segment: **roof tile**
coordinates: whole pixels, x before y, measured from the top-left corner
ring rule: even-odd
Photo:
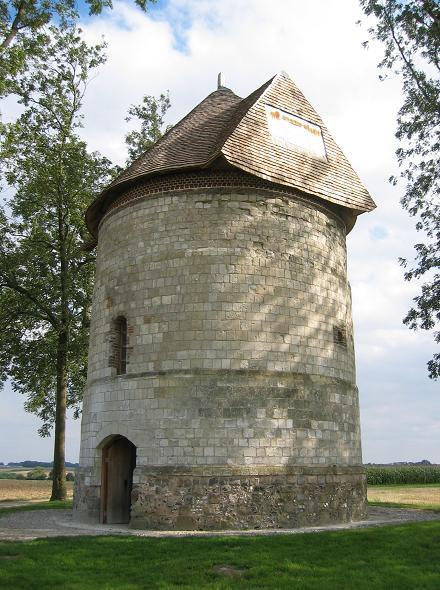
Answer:
[[[86,217],[90,231],[95,235],[99,220],[124,187],[154,175],[209,167],[219,156],[223,156],[233,167],[273,182],[296,188],[359,213],[373,209],[375,205],[368,192],[325,126],[321,118],[288,76],[282,71],[243,100],[226,87],[221,87],[207,97],[148,150],[138,158],[107,187],[88,209]],[[266,114],[266,104],[306,120],[320,127],[325,147],[326,158],[314,155],[288,143],[282,145],[271,136]]]

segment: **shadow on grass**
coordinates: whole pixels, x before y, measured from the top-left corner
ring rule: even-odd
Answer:
[[[0,516],[16,512],[52,509],[71,509],[73,504],[72,500],[65,500],[63,501],[56,501],[34,502],[27,504],[13,506],[7,507],[0,507]]]
[[[100,537],[51,538],[25,542],[0,543],[0,587],[15,590],[51,589],[80,590],[190,589],[221,589],[240,588],[314,590],[318,589],[333,590],[339,589],[376,590],[394,589],[405,590],[438,590],[440,575],[440,522],[431,522],[379,528],[321,533],[313,535],[297,535],[262,537],[180,538]],[[222,574],[227,570],[240,571],[241,576],[234,578]]]
[[[407,509],[421,510],[433,512],[440,513],[440,504],[427,504],[405,503],[392,502],[380,501],[368,501],[368,506],[372,506],[396,508]]]

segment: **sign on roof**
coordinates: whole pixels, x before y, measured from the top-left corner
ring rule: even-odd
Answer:
[[[276,143],[288,148],[298,148],[320,158],[326,159],[326,153],[321,129],[318,125],[275,107],[269,105],[265,105],[269,130]]]

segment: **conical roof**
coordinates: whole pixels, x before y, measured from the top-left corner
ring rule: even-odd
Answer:
[[[273,182],[290,186],[337,204],[361,212],[372,210],[376,206],[368,192],[344,155],[328,131],[320,117],[286,73],[282,72],[275,77],[245,113],[238,125],[229,136],[221,150],[229,163],[245,171]]]
[[[98,223],[110,205],[125,188],[154,175],[208,168],[221,156],[233,167],[274,183],[292,187],[348,209],[357,214],[374,209],[375,205],[367,190],[328,131],[320,117],[286,73],[281,72],[243,100],[226,87],[221,87],[207,97],[148,150],[137,159],[108,186],[87,210],[86,218],[90,231],[96,236]]]

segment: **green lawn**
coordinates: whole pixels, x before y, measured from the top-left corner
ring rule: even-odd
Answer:
[[[430,522],[407,525],[346,531],[266,537],[178,538],[155,539],[134,537],[91,537],[43,539],[30,542],[0,543],[0,587],[4,590],[61,589],[65,590],[204,589],[231,589],[238,588],[308,590],[438,590],[440,586],[440,523]],[[229,577],[215,571],[215,566],[230,566],[237,577]]]
[[[440,504],[430,504],[408,503],[398,502],[376,501],[369,501],[367,505],[374,507],[374,506],[394,508],[407,509],[413,510],[415,509],[427,511],[432,512],[440,512]]]
[[[51,501],[37,502],[30,504],[24,504],[19,506],[9,507],[2,507],[0,502],[0,516],[11,513],[15,512],[30,511],[38,510],[57,509],[67,509],[72,508],[73,502],[72,500],[57,500],[55,501]]]
[[[395,489],[400,488],[404,489],[425,488],[440,488],[440,483],[422,483],[418,484],[388,484],[368,485],[368,489]]]

